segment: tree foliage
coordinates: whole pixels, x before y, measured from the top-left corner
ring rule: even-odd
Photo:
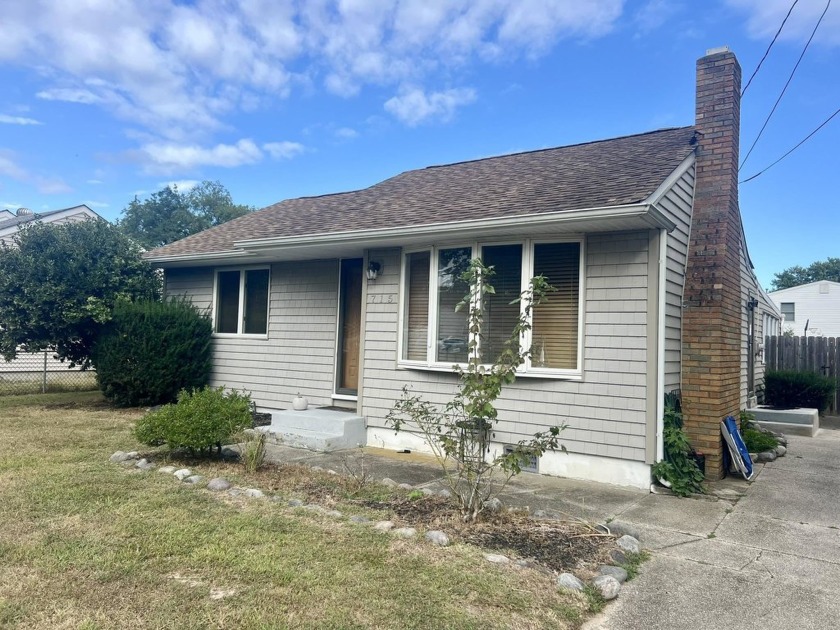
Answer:
[[[100,219],[58,225],[35,222],[26,225],[16,235],[12,244],[4,243],[0,252],[0,351],[7,360],[13,359],[19,351],[30,352],[53,349],[59,358],[86,368],[90,366],[91,349],[102,327],[110,318],[115,304],[120,300],[157,299],[160,293],[160,278],[141,257],[140,248],[112,225]]]
[[[775,274],[772,283],[772,290],[779,290],[822,280],[827,280],[836,282],[840,282],[840,258],[830,257],[823,261],[816,261],[807,267],[797,266],[793,266]]]
[[[212,328],[209,314],[198,310],[187,299],[179,298],[166,301],[150,301],[122,302],[116,305],[111,321],[106,324],[93,349],[92,358],[101,390],[107,399],[121,407],[159,404],[173,402],[181,389],[191,390],[202,388],[207,384],[211,370],[211,346]]]
[[[217,181],[205,181],[188,191],[182,192],[178,191],[177,186],[168,186],[153,194],[146,200],[142,202],[135,197],[123,211],[123,217],[118,223],[121,230],[145,248],[150,249],[161,246],[239,217],[253,211],[251,206],[234,204],[231,195],[225,187]]]

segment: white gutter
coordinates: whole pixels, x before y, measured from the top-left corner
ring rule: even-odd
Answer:
[[[195,261],[212,262],[216,260],[223,261],[227,259],[246,257],[251,255],[250,253],[240,250],[233,251],[211,252],[187,254],[163,256],[156,257],[150,256],[144,257],[145,261],[152,263],[187,262]]]
[[[665,350],[665,333],[667,270],[667,233],[666,229],[660,229],[659,249],[658,306],[657,357],[657,402],[656,409],[657,417],[656,440],[656,462],[664,459],[664,428]]]
[[[601,219],[643,219],[653,228],[664,228],[670,231],[677,226],[656,208],[648,204],[634,204],[622,206],[612,206],[580,210],[535,214],[512,217],[445,222],[415,226],[406,226],[373,230],[358,230],[335,233],[329,232],[296,236],[288,236],[246,240],[234,242],[234,247],[246,250],[252,250],[288,246],[302,247],[327,243],[337,244],[361,241],[368,243],[374,243],[378,241],[393,241],[394,237],[415,237],[430,236],[437,237],[442,233],[472,230],[513,228],[523,226],[538,227],[550,224],[572,223]]]

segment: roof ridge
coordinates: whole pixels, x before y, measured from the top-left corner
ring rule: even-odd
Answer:
[[[564,145],[519,151],[484,157],[458,161],[449,163],[428,166],[417,169],[413,169],[406,171],[400,174],[431,169],[444,168],[451,166],[504,158],[515,156],[532,154],[595,144],[661,133],[669,131],[673,131],[693,129],[694,125],[688,125],[679,127],[669,127],[626,135]]]

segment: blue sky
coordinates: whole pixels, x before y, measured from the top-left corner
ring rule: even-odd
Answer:
[[[373,0],[238,1],[88,0],[83,3],[52,0],[5,3],[0,28],[0,207],[29,207],[37,211],[86,203],[107,219],[115,219],[135,195],[142,197],[174,181],[184,188],[204,179],[221,180],[237,202],[261,207],[286,198],[361,188],[408,169],[517,151],[549,147],[693,123],[695,61],[709,48],[727,44],[738,56],[747,82],[793,0]],[[741,204],[752,260],[765,286],[784,267],[837,255],[840,115],[778,166],[741,187]],[[775,160],[840,107],[840,0],[832,5],[778,108],[741,173],[746,178]],[[799,0],[779,39],[742,102],[742,157],[754,140],[824,8],[825,0]]]

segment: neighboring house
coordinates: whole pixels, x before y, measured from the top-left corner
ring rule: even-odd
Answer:
[[[25,208],[19,208],[14,214],[7,210],[0,212],[0,243],[12,244],[14,235],[24,224],[34,221],[59,224],[101,217],[86,205],[82,204],[74,207],[37,213]]]
[[[792,330],[794,336],[811,336],[840,337],[840,283],[831,281],[823,280],[779,290],[768,294],[784,316],[783,331]]]
[[[33,212],[26,208],[20,208],[14,213],[6,210],[0,211],[0,244],[14,245],[14,236],[23,225],[35,221],[58,224],[91,219],[101,219],[101,217],[87,206],[83,204],[74,207],[38,213]],[[0,380],[11,381],[29,378],[47,371],[66,371],[70,369],[67,363],[54,359],[52,353],[42,353],[19,353],[15,360],[6,363],[0,355]]]
[[[492,437],[497,450],[556,424],[568,424],[561,438],[569,453],[548,453],[539,460],[539,472],[649,488],[651,464],[662,458],[663,397],[668,392],[681,388],[686,427],[693,444],[707,455],[707,474],[714,479],[722,473],[719,421],[748,405],[765,315],[775,313],[758,285],[748,257],[738,205],[737,173],[739,126],[740,66],[727,48],[698,60],[696,125],[409,171],[360,191],[288,200],[149,252],[146,258],[164,270],[168,295],[186,295],[213,314],[215,330],[213,384],[247,389],[263,409],[288,408],[298,391],[314,405],[345,407],[366,418],[368,445],[423,449],[419,436],[389,430],[384,419],[405,385],[442,405],[457,387],[451,365],[468,359],[466,315],[453,309],[467,290],[457,276],[472,256],[494,266],[496,295],[488,299],[479,355],[491,361],[520,311],[510,304],[534,274],[545,274],[558,291],[533,312],[533,329],[523,341],[534,349],[516,382],[505,389],[498,402],[499,420]]]

